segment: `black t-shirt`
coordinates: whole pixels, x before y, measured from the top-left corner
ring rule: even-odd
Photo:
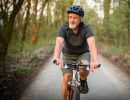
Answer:
[[[64,24],[60,29],[58,33],[58,37],[60,37],[64,38],[64,45],[62,50],[63,54],[78,55],[82,54],[86,52],[89,52],[89,50],[87,42],[87,38],[91,37],[92,35],[93,37],[93,32],[91,26],[89,25],[87,25],[82,22],[79,24],[79,26],[78,33],[76,34],[74,34],[72,30],[69,28],[68,23]]]

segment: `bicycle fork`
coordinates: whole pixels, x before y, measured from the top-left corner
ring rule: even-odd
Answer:
[[[80,76],[78,71],[77,70],[73,70],[73,75],[72,82],[72,86],[80,86],[80,77],[78,76]]]

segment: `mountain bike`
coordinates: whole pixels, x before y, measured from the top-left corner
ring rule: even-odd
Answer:
[[[68,84],[67,96],[67,100],[80,100],[80,81],[79,68],[82,67],[80,68],[85,68],[86,70],[90,70],[90,64],[85,64],[87,65],[82,64],[81,61],[78,63],[77,64],[74,60],[73,62],[64,64],[64,68],[71,69],[73,70],[73,76],[72,80],[69,81]],[[102,65],[100,63],[96,68],[98,68]]]

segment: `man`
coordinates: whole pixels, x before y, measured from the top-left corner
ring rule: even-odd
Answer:
[[[72,70],[64,69],[63,67],[65,62],[66,63],[74,60],[78,62],[78,61],[82,61],[83,64],[87,64],[90,63],[90,70],[93,71],[94,71],[94,69],[98,64],[97,50],[95,45],[95,41],[92,29],[90,25],[87,25],[82,22],[82,19],[84,15],[84,11],[83,10],[80,6],[74,5],[72,6],[70,6],[67,12],[68,14],[68,22],[61,27],[59,31],[58,35],[56,39],[56,43],[54,51],[54,59],[56,62],[56,64],[61,66],[61,69],[63,73],[62,90],[62,100],[66,100],[68,81],[72,79]],[[87,81],[87,77],[89,73],[89,71],[87,71],[84,69],[79,69],[80,75],[81,86],[80,88],[81,92],[86,93],[87,93],[89,89],[88,88]],[[60,57],[62,51],[62,60]],[[86,89],[86,91],[83,90]],[[90,57],[91,54],[91,59]]]

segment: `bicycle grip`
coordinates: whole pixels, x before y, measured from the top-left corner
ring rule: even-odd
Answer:
[[[95,67],[95,69],[100,67],[101,65],[100,63],[99,65]]]
[[[55,65],[57,61],[56,60],[55,58],[53,61],[53,62]]]

